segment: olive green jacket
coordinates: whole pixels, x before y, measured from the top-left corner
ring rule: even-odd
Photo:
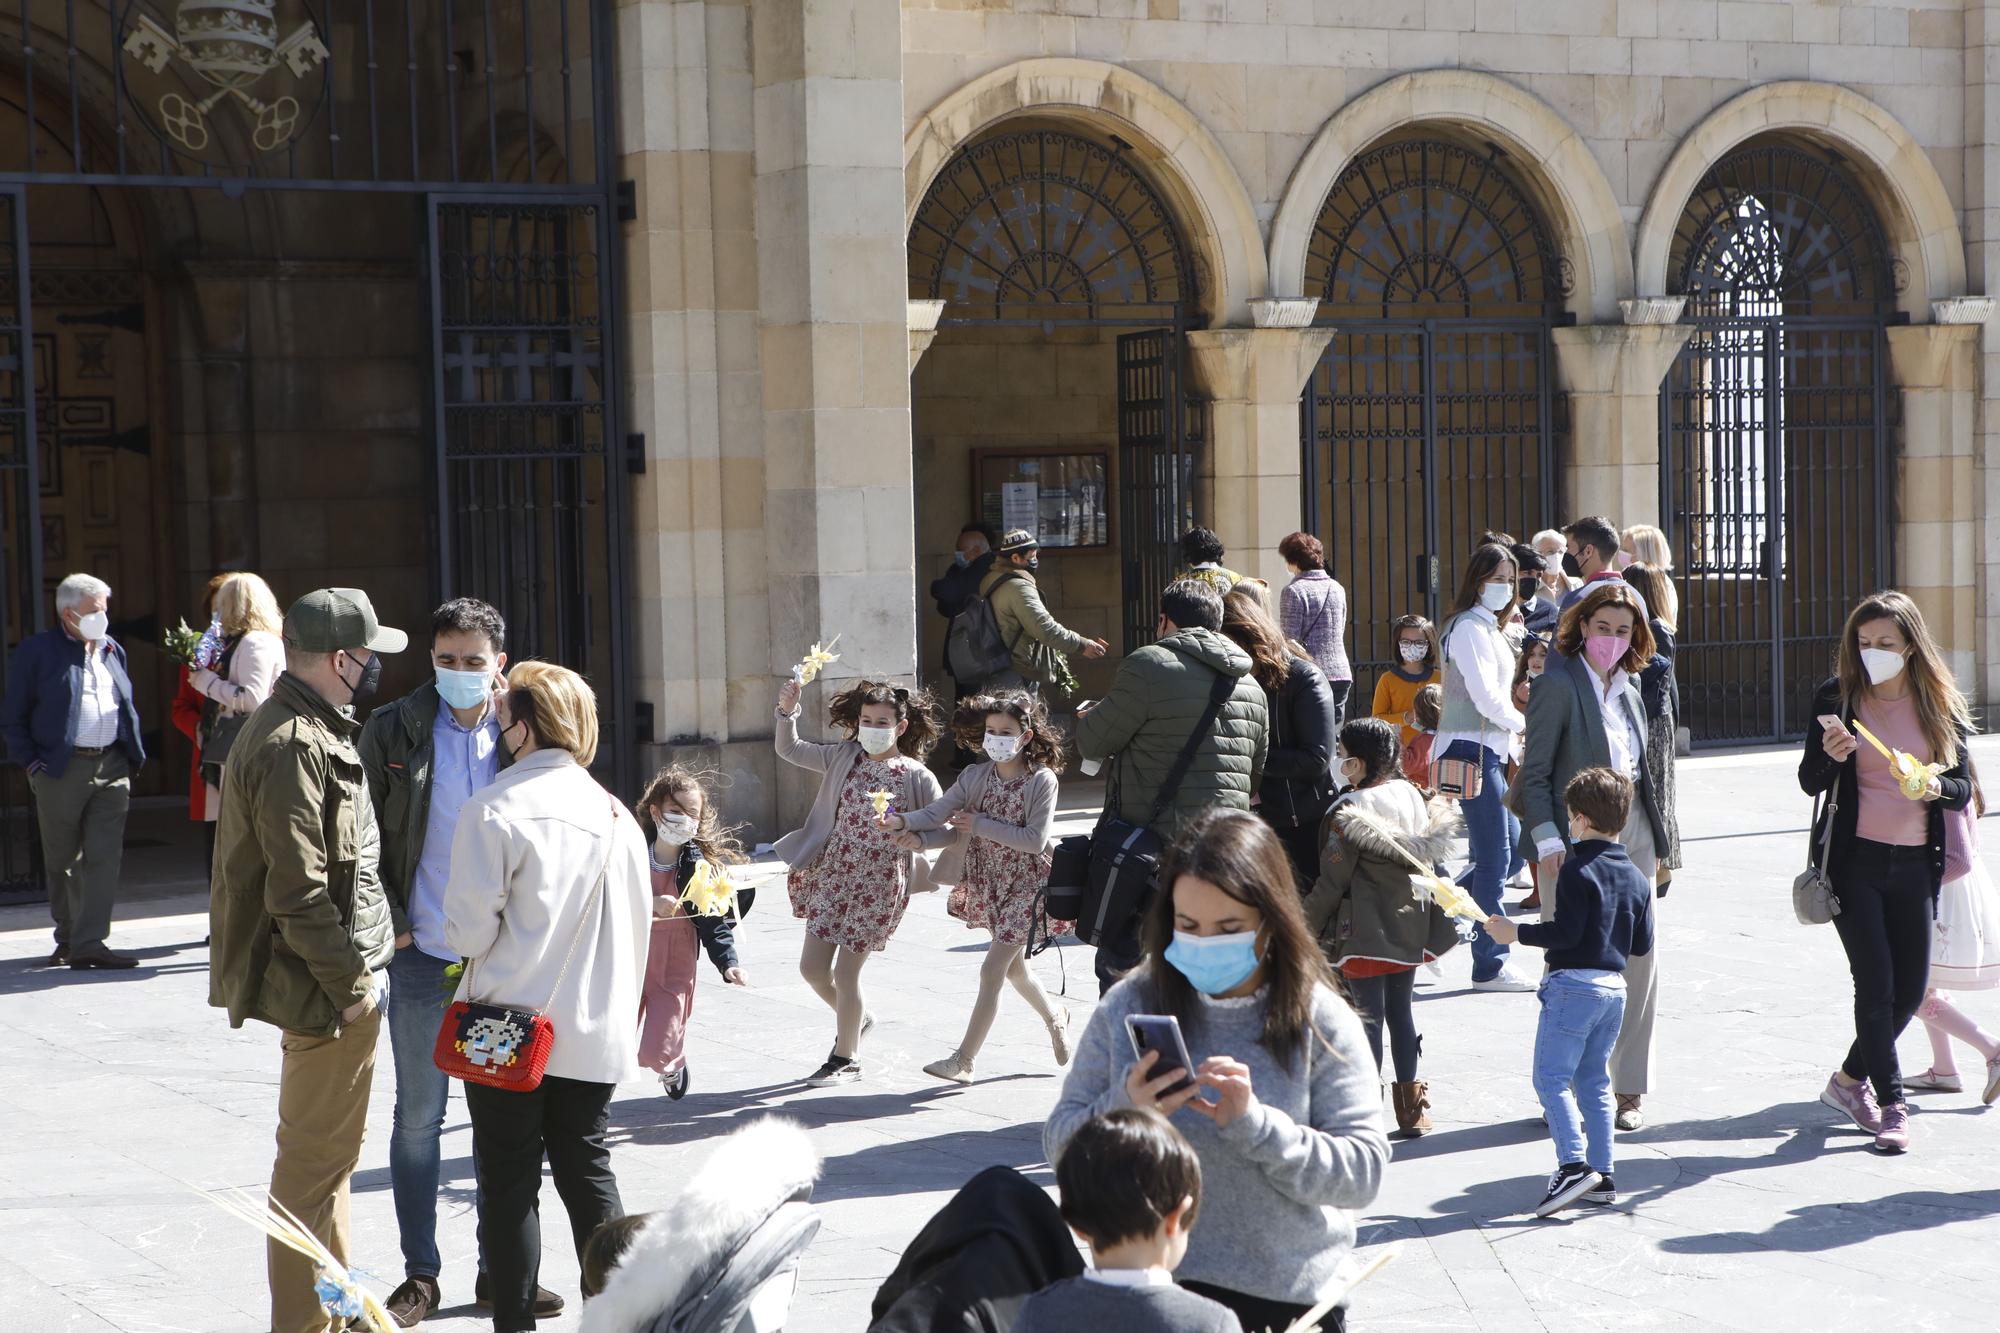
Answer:
[[[221,797],[211,896],[211,1005],[227,1009],[233,1028],[252,1018],[299,1034],[321,1036],[337,1033],[340,1013],[373,993],[372,971],[385,966],[394,952],[394,932],[377,871],[380,838],[355,742],[359,727],[348,711],[333,706],[289,671],[280,677],[269,700],[253,713],[232,746]]]
[[[1059,624],[1046,608],[1034,577],[1024,570],[996,567],[981,580],[980,595],[988,600],[1003,641],[1011,648],[1014,670],[1026,680],[1050,686],[1060,680],[1057,664],[1060,657],[1080,654],[1088,641],[1081,635]]]

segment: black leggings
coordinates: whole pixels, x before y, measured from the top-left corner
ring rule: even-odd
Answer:
[[[1879,1103],[1885,1106],[1904,1101],[1895,1043],[1921,1004],[1927,987],[1934,904],[1930,848],[1887,845],[1857,838],[1846,858],[1832,869],[1838,909],[1832,920],[1846,953],[1853,978],[1856,1038],[1841,1067],[1848,1078],[1871,1080]]]
[[[1374,977],[1344,977],[1352,1002],[1363,1023],[1379,1075],[1383,1053],[1383,1028],[1386,1019],[1389,1030],[1397,1083],[1416,1082],[1421,1042],[1414,1020],[1413,1008],[1414,968],[1401,971]]]
[[[1272,1300],[1200,1282],[1181,1282],[1184,1289],[1222,1304],[1236,1314],[1241,1327],[1248,1333],[1281,1333],[1311,1308],[1311,1304],[1301,1304]],[[1322,1333],[1345,1333],[1344,1309],[1337,1309],[1318,1323]]]

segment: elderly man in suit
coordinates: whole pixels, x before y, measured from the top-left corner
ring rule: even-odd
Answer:
[[[1630,586],[1617,579],[1588,584],[1580,599],[1563,613],[1547,669],[1533,684],[1526,716],[1525,747],[1519,773],[1510,793],[1541,866],[1541,884],[1553,885],[1569,844],[1562,796],[1571,778],[1584,767],[1610,767],[1635,782],[1635,797],[1620,842],[1649,883],[1657,876],[1659,850],[1668,844],[1658,798],[1645,766],[1647,725],[1637,678],[1654,654],[1644,603]],[[1633,957],[1624,978],[1628,996],[1624,1022],[1610,1062],[1619,1129],[1637,1129],[1644,1123],[1640,1097],[1649,1090],[1657,989],[1657,946],[1652,954]],[[1552,913],[1555,894],[1543,898],[1544,920]]]

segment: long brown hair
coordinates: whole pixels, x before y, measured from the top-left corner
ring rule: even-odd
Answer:
[[[1851,612],[1844,627],[1837,654],[1836,672],[1845,709],[1851,713],[1861,698],[1874,692],[1861,662],[1857,645],[1859,628],[1870,621],[1890,619],[1912,649],[1905,668],[1911,682],[1919,722],[1931,751],[1931,760],[1949,766],[1955,764],[1963,735],[1971,731],[1973,725],[1968,701],[1944,661],[1942,653],[1914,601],[1901,591],[1885,590],[1866,596]]]
[[[1252,662],[1252,675],[1265,690],[1274,693],[1281,689],[1290,672],[1292,657],[1280,628],[1270,616],[1259,594],[1240,585],[1224,595],[1221,632],[1248,653]]]
[[[1482,605],[1481,588],[1504,563],[1513,572],[1509,579],[1511,595],[1507,606],[1493,615],[1503,627],[1511,618],[1519,603],[1519,566],[1508,546],[1494,543],[1479,546],[1468,561],[1453,610],[1453,615],[1462,614]]]
[[[719,866],[743,863],[747,860],[735,835],[736,827],[724,828],[710,790],[722,780],[713,772],[693,770],[677,764],[661,768],[649,782],[634,805],[634,812],[648,845],[652,844],[659,831],[650,809],[672,800],[684,813],[688,808],[688,796],[697,796],[700,813],[691,843],[702,857]]]
[[[1153,1002],[1176,1017],[1185,1029],[1203,1022],[1202,1007],[1191,984],[1164,956],[1175,932],[1174,887],[1181,877],[1199,878],[1261,914],[1265,944],[1263,963],[1268,989],[1260,1044],[1289,1071],[1309,1035],[1330,1051],[1332,1046],[1313,1023],[1313,1010],[1319,987],[1339,994],[1325,958],[1304,917],[1293,871],[1281,843],[1265,822],[1249,812],[1210,807],[1196,814],[1182,829],[1162,859],[1156,892],[1145,923],[1145,960],[1141,970]]]
[[[860,713],[866,705],[888,705],[895,708],[899,722],[907,722],[908,726],[898,740],[898,749],[907,757],[922,763],[940,736],[941,724],[934,702],[928,691],[886,682],[862,680],[830,700],[829,718],[833,725],[845,731],[851,739],[858,737]]]
[[[1642,561],[1631,564],[1622,572],[1622,578],[1636,589],[1644,600],[1652,617],[1658,620],[1670,633],[1677,630],[1677,606],[1669,576],[1658,567]]]
[[[1638,591],[1628,583],[1618,579],[1603,579],[1587,585],[1588,591],[1561,616],[1554,643],[1554,650],[1567,657],[1580,656],[1584,636],[1584,625],[1600,610],[1613,605],[1626,609],[1633,615],[1634,623],[1629,649],[1616,665],[1629,674],[1637,674],[1651,661],[1656,647]]]
[[[1032,767],[1039,766],[1060,774],[1064,765],[1061,732],[1051,723],[1045,706],[1022,691],[1009,689],[984,693],[961,700],[953,717],[952,727],[958,743],[968,750],[983,752],[986,722],[989,715],[1000,714],[1013,718],[1030,736],[1019,755]]]

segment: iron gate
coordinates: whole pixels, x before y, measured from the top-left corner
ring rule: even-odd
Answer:
[[[8,653],[0,661],[0,691],[5,688],[13,644],[44,625],[38,501],[38,453],[27,224],[24,190],[16,186],[0,189],[0,521],[4,521],[6,538],[0,545],[0,626],[5,626]],[[26,774],[18,765],[0,764],[0,903],[40,897],[43,892],[42,856]]]
[[[1694,328],[1661,393],[1662,510],[1673,546],[1680,606],[1676,666],[1686,719],[1696,742],[1745,742],[1803,736],[1813,689],[1829,674],[1847,612],[1859,598],[1891,581],[1892,552],[1887,469],[1899,401],[1886,385],[1884,325],[1893,300],[1893,273],[1874,215],[1836,160],[1818,150],[1766,142],[1723,158],[1694,190],[1676,236],[1674,266]]]
[[[1198,408],[1188,401],[1183,385],[1183,341],[1177,331],[1162,329],[1121,335],[1117,340],[1119,537],[1124,605],[1124,648],[1127,653],[1153,642],[1162,593],[1179,566],[1179,537],[1196,523],[1194,479],[1200,431]]]

